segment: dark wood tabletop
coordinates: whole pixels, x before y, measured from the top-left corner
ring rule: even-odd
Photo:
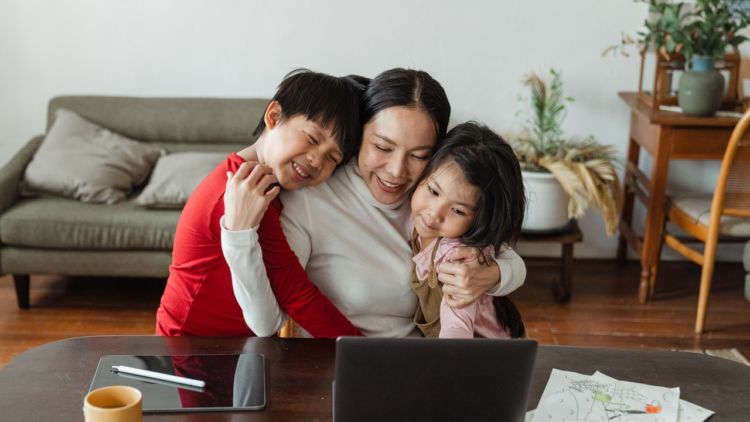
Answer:
[[[257,412],[172,414],[145,414],[143,420],[178,421],[324,421],[331,420],[331,384],[334,372],[335,343],[331,340],[260,338],[168,338],[152,336],[97,336],[73,338],[43,345],[19,355],[0,371],[0,420],[15,421],[83,421],[82,402],[96,369],[100,356],[110,354],[203,354],[249,352],[261,353],[267,357],[268,400],[266,409]],[[539,346],[528,403],[529,409],[536,407],[552,368],[591,374],[597,370],[619,379],[668,387],[680,386],[682,398],[715,411],[712,422],[746,420],[750,412],[750,367],[727,360],[694,353],[552,346]]]

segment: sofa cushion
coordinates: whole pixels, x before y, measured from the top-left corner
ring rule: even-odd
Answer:
[[[41,197],[22,200],[0,217],[0,242],[8,245],[29,247],[101,250],[167,250],[172,248],[176,226],[180,212],[176,210],[159,210],[147,209],[138,205],[132,200],[110,205],[84,203],[68,199],[52,197]]]
[[[56,110],[63,108],[71,110],[92,122],[128,137],[151,143],[202,143],[209,142],[218,146],[222,144],[238,144],[245,147],[253,143],[256,137],[253,133],[264,113],[269,99],[228,98],[174,98],[91,96],[63,96],[54,98],[49,102],[48,121],[47,128],[51,126]]]
[[[75,198],[85,202],[92,202],[112,204],[125,199],[132,189],[144,181],[162,152],[160,148],[149,144],[137,142],[94,124],[82,118],[75,113],[65,109],[59,109],[54,123],[46,137],[26,169],[23,185],[23,192],[27,193],[35,191]]]
[[[171,154],[161,157],[157,163],[147,184],[142,193],[137,197],[136,202],[141,205],[154,208],[182,208],[190,195],[205,177],[228,156],[224,153],[190,152]]]

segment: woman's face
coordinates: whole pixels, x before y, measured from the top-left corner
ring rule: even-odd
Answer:
[[[391,204],[401,200],[418,180],[427,163],[437,139],[437,134],[432,120],[428,114],[420,108],[399,106],[385,109],[377,113],[364,127],[362,144],[358,158],[358,164],[360,172],[374,198],[379,202],[385,204]]]

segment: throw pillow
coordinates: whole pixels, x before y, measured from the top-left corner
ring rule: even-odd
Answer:
[[[185,203],[190,195],[203,179],[228,156],[224,153],[187,152],[171,154],[161,157],[158,161],[147,185],[135,201],[139,204],[148,207],[159,208],[181,208]]]
[[[86,202],[113,204],[126,198],[133,188],[145,180],[154,164],[162,153],[160,148],[130,139],[88,121],[71,111],[60,108],[56,113],[55,120],[47,135],[26,169],[21,191],[25,194],[46,193],[74,198]]]

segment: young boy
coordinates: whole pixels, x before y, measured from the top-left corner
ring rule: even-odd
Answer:
[[[254,316],[251,309],[245,315],[236,301],[233,289],[247,288],[239,284],[233,285],[231,273],[222,254],[221,243],[221,224],[230,229],[237,221],[219,221],[225,212],[223,198],[226,190],[234,182],[238,188],[251,190],[256,200],[251,207],[237,210],[232,214],[258,228],[256,232],[262,250],[265,267],[286,268],[294,272],[304,272],[296,256],[286,242],[279,219],[283,207],[277,196],[281,189],[295,189],[319,184],[328,178],[339,164],[344,163],[355,154],[360,141],[359,104],[362,86],[350,78],[340,78],[308,71],[295,71],[284,79],[270,102],[254,133],[258,138],[255,144],[228,156],[227,160],[212,171],[193,193],[184,208],[177,226],[170,273],[157,315],[156,333],[160,335],[233,336],[271,335],[273,333],[253,333],[247,326]],[[313,336],[334,338],[340,335],[362,335],[310,282],[300,286],[271,285],[281,309]]]

